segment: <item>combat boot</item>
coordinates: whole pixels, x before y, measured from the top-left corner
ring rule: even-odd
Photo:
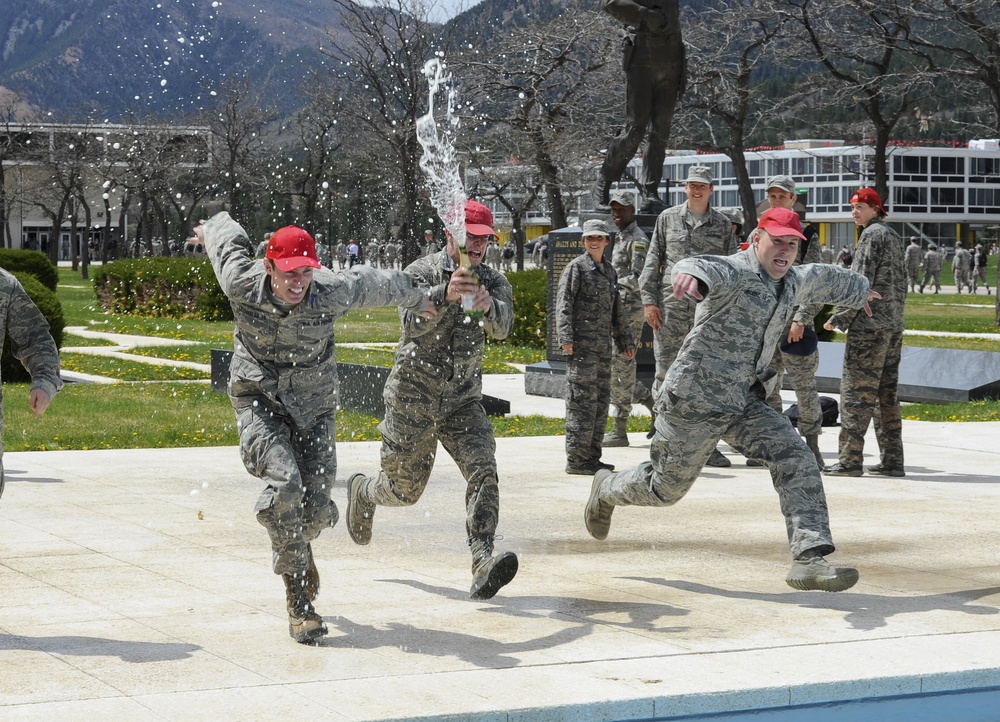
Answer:
[[[306,589],[306,572],[295,572],[283,574],[282,578],[286,587],[286,604],[289,617],[289,634],[296,642],[307,644],[327,634],[328,630],[322,618],[315,610],[309,599]]]
[[[627,434],[627,417],[615,417],[612,431],[604,436],[602,442],[602,447],[608,448],[613,447],[625,447],[629,446],[629,442]]]
[[[652,405],[646,407],[650,409],[651,419],[650,426],[647,432],[646,437],[648,439],[652,439],[656,433],[655,424],[657,416],[656,412],[653,409]]]
[[[592,188],[592,198],[596,210],[610,210],[610,197],[611,181],[600,176]]]
[[[818,446],[818,434],[811,434],[804,437],[806,444],[816,459],[820,471],[825,471],[826,468],[824,460]]]
[[[347,526],[350,538],[358,545],[367,545],[371,542],[373,517],[377,505],[366,497],[362,491],[361,486],[366,477],[363,473],[355,473],[348,478],[347,511]]]
[[[817,555],[809,556],[809,551],[794,560],[786,580],[787,584],[796,589],[806,591],[811,590],[833,592],[843,591],[853,586],[860,579],[857,569],[834,567],[824,557]]]
[[[492,598],[499,590],[513,579],[518,569],[518,560],[515,554],[511,552],[505,552],[493,557],[494,539],[492,535],[483,534],[470,537],[469,542],[473,556],[472,566],[473,582],[470,589],[470,598],[478,600],[484,600]]]
[[[308,565],[304,575],[303,584],[308,601],[312,602],[317,598],[320,590],[320,579],[318,569],[316,566],[312,552],[311,544],[307,544],[307,553]]]

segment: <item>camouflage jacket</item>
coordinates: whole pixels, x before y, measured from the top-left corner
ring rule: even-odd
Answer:
[[[938,272],[942,270],[943,258],[942,254],[935,250],[929,250],[924,254],[923,261],[923,265],[926,271]]]
[[[445,249],[415,261],[406,268],[421,286],[429,287],[431,298],[437,307],[438,315],[429,321],[401,308],[402,335],[397,349],[395,362],[385,386],[384,397],[387,405],[402,406],[420,403],[429,412],[446,414],[449,408],[456,408],[481,397],[481,380],[483,353],[486,333],[497,339],[507,338],[513,328],[513,303],[511,286],[502,273],[481,263],[476,268],[480,284],[486,287],[492,298],[491,309],[482,318],[469,318],[459,304],[445,301],[447,285],[456,266]]]
[[[624,289],[627,294],[638,294],[639,289],[638,280],[644,266],[648,247],[648,238],[634,220],[630,225],[616,234],[613,247],[611,264],[617,276],[617,283],[619,288]]]
[[[615,269],[606,260],[599,264],[595,263],[588,253],[584,252],[565,267],[560,277],[555,307],[558,339],[560,345],[573,343],[575,354],[585,352],[611,358],[612,340],[620,352],[635,347],[617,288]]]
[[[964,248],[958,248],[955,252],[953,259],[953,271],[970,271],[972,268],[972,256],[969,251]]]
[[[9,272],[0,269],[0,342],[4,332],[10,339],[11,352],[22,364],[32,377],[32,389],[39,389],[52,398],[64,386],[60,376],[60,361],[57,348],[49,330],[49,325],[42,313],[27,294],[19,281]]]
[[[675,361],[668,370],[656,403],[659,410],[666,404],[667,393],[703,409],[705,413],[741,413],[751,398],[751,389],[760,382],[766,389],[775,382],[769,364],[791,318],[795,304],[830,303],[861,307],[868,297],[868,281],[857,273],[828,264],[809,264],[791,267],[781,282],[773,282],[761,268],[752,247],[728,257],[700,256],[680,261],[673,268],[673,275],[684,273],[697,277],[704,300],[698,303],[692,331],[687,335]]]
[[[836,328],[848,332],[866,330],[902,331],[904,326],[904,308],[907,290],[907,280],[903,263],[904,249],[901,237],[881,220],[875,218],[863,229],[854,253],[854,259],[851,270],[868,278],[871,289],[879,293],[882,298],[873,300],[870,304],[872,312],[871,318],[854,308],[837,307],[829,320]]]
[[[728,217],[711,207],[702,222],[696,223],[685,202],[661,212],[657,219],[639,282],[641,300],[644,305],[655,304],[662,308],[662,301],[670,297],[672,293],[671,275],[674,264],[685,258],[702,254],[729,255],[732,251],[732,224]]]
[[[336,318],[352,308],[379,307],[398,303],[421,309],[426,296],[410,275],[397,271],[377,271],[365,266],[356,266],[349,271],[334,274],[327,269],[315,269],[307,297],[285,315],[270,301],[269,280],[262,261],[252,258],[253,248],[243,228],[223,211],[207,221],[204,234],[209,257],[223,291],[230,300],[235,315],[234,352],[230,369],[229,393],[235,407],[250,405],[261,395],[284,408],[300,428],[309,428],[319,417],[336,412],[339,390],[336,369],[334,334]]]
[[[918,269],[921,263],[922,255],[922,250],[920,246],[916,244],[911,244],[906,246],[904,254],[904,266],[909,269],[914,270]]]

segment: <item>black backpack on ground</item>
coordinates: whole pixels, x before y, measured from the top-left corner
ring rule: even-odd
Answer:
[[[822,414],[822,427],[839,426],[839,407],[838,403],[835,399],[824,396],[819,397]],[[797,404],[794,404],[784,411],[784,415],[789,418],[793,426],[797,427],[799,418],[799,409]]]

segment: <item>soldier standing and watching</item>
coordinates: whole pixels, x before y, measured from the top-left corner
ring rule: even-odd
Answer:
[[[919,287],[919,291],[922,295],[926,286],[931,285],[935,288],[935,294],[940,293],[940,273],[942,269],[943,261],[943,256],[937,249],[936,244],[930,243],[927,251],[924,255],[923,260],[924,273],[922,282]]]
[[[633,469],[614,473],[603,469],[595,475],[584,516],[587,531],[596,539],[606,539],[615,506],[671,506],[685,496],[721,437],[749,458],[762,459],[768,466],[784,517],[793,561],[785,582],[799,590],[843,591],[858,581],[856,569],[833,567],[823,558],[834,551],[822,478],[814,456],[800,440],[787,419],[766,404],[767,385],[773,381],[768,372],[769,360],[794,313],[794,304],[837,303],[859,308],[878,295],[869,292],[867,278],[828,264],[793,265],[802,232],[796,212],[779,207],[763,212],[750,248],[728,257],[703,255],[678,261],[672,268],[671,294],[675,297],[689,296],[698,302],[697,322],[669,370],[657,396],[657,431],[650,448],[650,460]]]
[[[31,377],[28,404],[36,419],[44,414],[56,394],[62,387],[59,352],[49,330],[49,325],[42,313],[31,299],[15,276],[5,270],[0,269],[0,346],[5,335],[10,338],[11,354],[19,360]],[[5,482],[4,474],[2,437],[0,437],[0,497],[3,493]],[[0,386],[0,433],[3,429],[2,385]]]
[[[855,254],[853,270],[867,278],[872,289],[881,295],[871,306],[871,314],[861,314],[849,306],[836,308],[825,326],[828,330],[841,329],[847,332],[841,386],[841,428],[839,440],[839,461],[826,472],[838,476],[861,476],[863,472],[863,454],[864,438],[870,422],[874,419],[876,436],[881,454],[880,462],[868,469],[869,474],[897,477],[905,476],[898,384],[904,321],[906,290],[902,240],[884,221],[886,211],[877,192],[870,188],[862,188],[851,197],[852,216],[856,225],[863,228]]]
[[[635,203],[633,193],[619,189],[610,196],[611,218],[618,229],[613,248],[611,262],[617,276],[618,295],[621,301],[624,317],[635,345],[639,345],[645,320],[639,291],[638,280],[644,266],[648,244],[648,238],[635,221]],[[612,361],[610,403],[616,407],[612,431],[603,437],[602,444],[605,448],[628,446],[627,423],[634,403],[645,405],[653,416],[653,398],[649,389],[635,377],[637,372],[635,354],[628,355],[616,350]]]
[[[972,256],[969,251],[964,248],[962,242],[956,243],[956,249],[953,260],[953,271],[957,293],[961,294],[962,286],[966,286],[969,292],[973,293],[972,280],[972,265],[973,261]]]
[[[424,245],[422,251],[422,256],[429,256],[438,252],[438,248],[437,244],[434,240],[433,232],[430,228],[424,231]]]
[[[427,288],[439,314],[430,323],[401,311],[402,335],[384,392],[386,416],[379,426],[382,435],[381,470],[371,477],[357,472],[348,479],[347,527],[353,542],[363,545],[371,543],[373,517],[377,506],[410,506],[418,501],[430,478],[439,439],[466,479],[466,535],[472,551],[473,582],[469,593],[472,599],[490,599],[516,575],[518,561],[511,551],[492,556],[499,512],[499,487],[492,426],[481,403],[481,377],[485,334],[501,340],[511,333],[513,322],[512,287],[501,273],[480,263],[490,237],[495,236],[490,209],[471,199],[465,206],[466,243],[471,269],[461,269],[458,242],[446,231],[447,247],[436,254],[419,259],[406,268]],[[482,314],[480,319],[470,319],[461,306],[462,295],[473,295],[473,311]]]
[[[587,220],[582,231],[583,253],[568,264],[560,277],[555,307],[559,343],[567,357],[566,424],[567,474],[592,475],[602,468],[613,469],[612,465],[601,463],[602,444],[611,394],[612,353],[615,349],[629,360],[634,358],[635,348],[617,288],[617,277],[613,266],[603,258],[609,239],[606,221]]]
[[[922,252],[917,237],[911,236],[909,240],[909,245],[906,247],[904,255],[904,263],[906,271],[908,286],[910,292],[915,292],[917,284],[919,283],[919,274]]]
[[[337,318],[350,309],[398,303],[429,316],[435,312],[426,295],[408,274],[374,270],[360,265],[347,272],[334,273],[320,265],[312,237],[300,227],[287,226],[271,235],[263,261],[252,258],[252,247],[243,228],[224,211],[194,229],[194,236],[204,242],[215,273],[232,306],[235,316],[234,347],[228,389],[235,411],[240,439],[240,455],[247,470],[266,484],[255,506],[256,517],[271,539],[273,571],[284,579],[290,635],[299,643],[309,643],[328,632],[313,604],[321,582],[310,545],[324,529],[335,526],[339,513],[329,494],[336,479],[335,416],[338,403],[334,331]]]
[[[822,310],[822,303],[795,306],[793,317],[772,357],[771,368],[776,378],[776,382],[766,402],[779,413],[784,409],[780,393],[784,374],[787,369],[790,384],[795,391],[799,412],[798,431],[815,457],[821,471],[825,466],[818,444],[818,437],[822,432],[822,412],[815,380],[815,375],[819,367],[818,340],[814,325],[815,316]],[[779,175],[768,179],[766,189],[769,207],[792,210],[797,199],[795,182],[790,176]],[[811,226],[803,230],[804,238],[799,245],[794,265],[821,262],[815,230]],[[747,466],[760,466],[759,460],[747,459]]]
[[[641,213],[657,213],[665,207],[659,195],[666,146],[677,101],[683,95],[685,83],[685,58],[681,32],[679,0],[603,0],[603,10],[625,25],[623,44],[623,70],[625,75],[626,117],[624,130],[610,143],[593,192],[594,204],[600,208],[608,207],[611,184],[619,180],[648,131],[640,179],[640,189],[643,199]]]
[[[729,255],[732,250],[733,233],[730,219],[709,205],[714,188],[711,170],[705,166],[695,166],[690,169],[684,187],[687,201],[664,211],[658,216],[639,283],[645,319],[654,332],[654,353],[656,369],[652,392],[655,397],[686,336],[693,326],[696,304],[687,297],[673,295],[671,275],[674,264],[685,258],[704,254]],[[712,467],[730,467],[732,462],[716,449],[707,462]]]
[[[987,276],[988,258],[988,253],[981,244],[976,244],[973,256],[973,293],[975,293],[980,283],[985,286],[988,295],[990,295],[990,289]]]

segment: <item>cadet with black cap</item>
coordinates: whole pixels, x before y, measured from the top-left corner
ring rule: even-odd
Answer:
[[[330,495],[336,478],[335,415],[339,403],[334,333],[337,318],[354,308],[399,304],[425,316],[434,315],[433,306],[411,276],[397,271],[377,271],[360,264],[345,272],[334,273],[320,265],[312,237],[304,229],[289,225],[271,235],[263,261],[253,257],[254,248],[242,227],[223,211],[195,228],[193,238],[203,241],[223,292],[229,297],[235,318],[234,345],[228,389],[235,410],[243,464],[252,475],[266,482],[255,507],[257,520],[267,531],[271,539],[273,570],[285,583],[290,635],[299,643],[309,643],[328,632],[313,603],[319,592],[319,576],[310,543],[338,521],[338,510]]]
[[[645,322],[644,313],[638,286],[638,279],[644,266],[648,245],[648,238],[635,221],[635,208],[634,193],[624,190],[617,190],[612,193],[610,203],[612,219],[618,230],[614,240],[611,263],[617,275],[618,291],[626,321],[634,342],[638,347]],[[602,445],[606,447],[628,447],[627,424],[634,402],[646,406],[653,416],[653,399],[651,391],[636,376],[636,362],[634,354],[630,356],[616,350],[613,357],[610,401],[616,407],[612,430],[603,438]]]

